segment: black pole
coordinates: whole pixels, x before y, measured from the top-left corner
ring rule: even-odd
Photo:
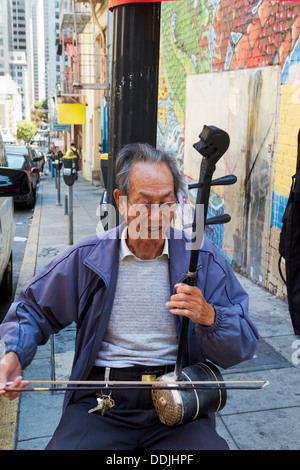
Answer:
[[[160,18],[161,2],[148,2],[127,4],[115,7],[113,11],[113,41],[110,98],[110,107],[108,131],[108,170],[107,203],[115,206],[113,195],[115,184],[114,166],[116,153],[125,143],[146,142],[156,147],[159,60],[160,26]],[[109,220],[109,227],[114,226],[118,221],[118,217],[116,221]]]

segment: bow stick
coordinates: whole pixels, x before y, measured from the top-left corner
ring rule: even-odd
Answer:
[[[84,390],[93,391],[103,388],[115,390],[137,390],[141,389],[145,390],[157,388],[171,390],[219,389],[234,390],[256,390],[264,388],[269,385],[269,381],[265,380],[266,381],[192,381],[188,382],[184,381],[165,382],[155,381],[147,381],[143,382],[139,381],[28,381],[30,385],[69,385],[66,387],[39,387],[17,388],[8,388],[12,386],[13,382],[8,382],[4,390],[7,392],[23,392],[46,391],[61,391]],[[76,387],[70,387],[70,385],[76,385]],[[225,384],[230,384],[229,386]]]

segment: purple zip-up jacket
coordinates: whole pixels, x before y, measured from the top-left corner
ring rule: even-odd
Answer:
[[[118,270],[120,237],[119,232],[120,226],[97,236],[92,236],[82,239],[42,269],[22,291],[10,308],[0,328],[0,338],[6,343],[6,350],[18,353],[23,369],[32,361],[38,345],[45,344],[51,334],[55,333],[74,322],[78,325],[73,366],[70,380],[86,380],[92,368],[106,330],[113,302]],[[252,357],[258,340],[257,329],[248,316],[248,296],[236,278],[229,265],[209,241],[205,240],[200,252],[196,285],[200,288],[206,300],[215,308],[216,314],[215,323],[207,328],[190,321],[187,342],[187,355],[183,366],[191,365],[206,359],[223,368],[227,368]],[[169,257],[170,295],[175,293],[174,285],[182,280],[189,267],[190,251],[186,249],[186,241],[171,227],[169,241]],[[178,336],[180,331],[181,316],[174,315]],[[64,408],[69,401],[72,391],[66,393]]]

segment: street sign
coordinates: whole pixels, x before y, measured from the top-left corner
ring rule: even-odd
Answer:
[[[83,104],[71,103],[62,103],[58,105],[58,124],[66,124],[70,125],[79,124],[85,124],[86,112],[86,106]]]
[[[54,118],[52,122],[53,130],[58,131],[70,131],[70,125],[63,124],[59,124],[57,121],[57,118]]]

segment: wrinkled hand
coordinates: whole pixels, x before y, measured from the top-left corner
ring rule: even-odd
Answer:
[[[28,381],[22,381],[22,377],[20,376],[21,370],[21,365],[19,360],[18,355],[13,352],[8,352],[4,356],[0,362],[0,396],[4,396],[11,400],[17,398],[21,393],[7,392],[3,389],[6,387],[7,382],[13,382],[9,388],[23,388],[28,385]]]
[[[166,307],[169,308],[171,313],[189,317],[191,321],[206,326],[211,326],[215,320],[215,311],[212,305],[206,302],[201,291],[198,287],[188,285],[183,283],[179,283],[174,286],[177,292],[177,293],[171,296],[170,301],[166,303]]]

